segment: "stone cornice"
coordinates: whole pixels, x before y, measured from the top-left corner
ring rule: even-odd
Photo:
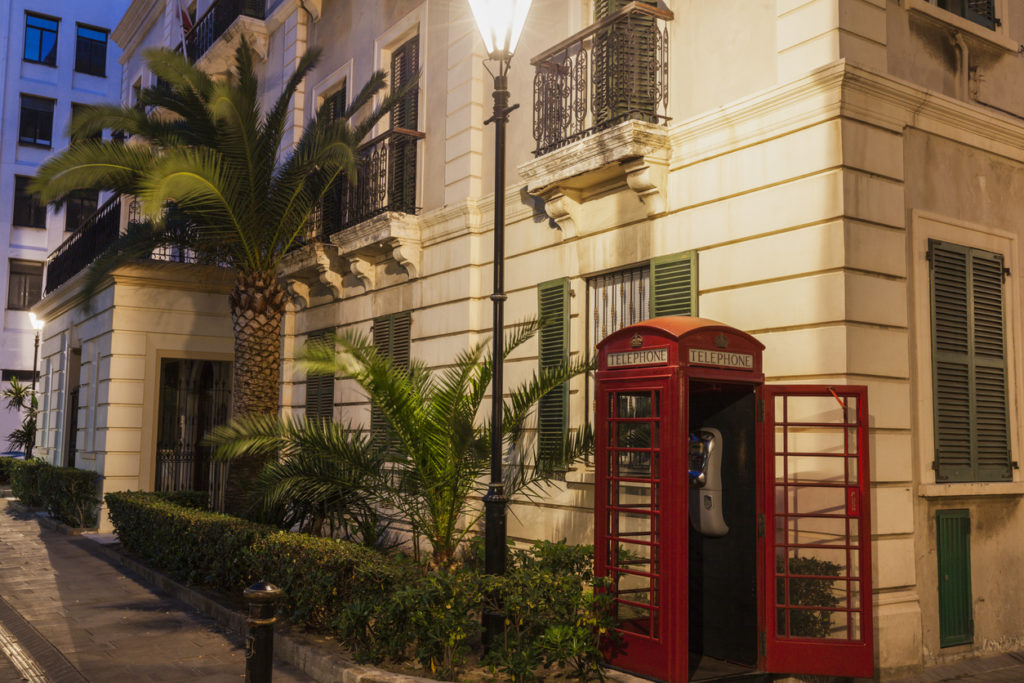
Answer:
[[[164,15],[165,0],[134,0],[120,21],[111,34],[111,38],[122,50],[122,54],[119,60],[122,65],[126,63],[127,59],[134,53],[147,34],[151,26]]]

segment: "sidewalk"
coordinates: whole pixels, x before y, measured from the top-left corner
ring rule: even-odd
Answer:
[[[244,680],[245,658],[243,639],[180,602],[152,590],[89,549],[95,542],[83,537],[68,536],[43,528],[32,516],[16,512],[0,498],[0,681],[37,680],[40,668],[46,679],[55,683],[73,682],[236,681]],[[282,683],[313,680],[287,664],[275,662],[274,681]],[[38,666],[36,678],[31,675],[33,662]]]
[[[937,683],[947,681],[953,681],[974,683],[1007,682],[1019,683],[1024,680],[1024,652],[1011,652],[988,657],[965,659],[953,664],[931,667],[914,676],[896,679],[902,683]]]

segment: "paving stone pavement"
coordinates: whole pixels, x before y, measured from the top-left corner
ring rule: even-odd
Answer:
[[[84,680],[94,683],[128,681],[135,683],[162,681],[238,682],[244,679],[244,644],[241,636],[227,631],[188,606],[151,589],[89,549],[94,542],[81,537],[67,536],[42,527],[33,516],[18,512],[0,500],[0,621],[43,668],[49,680],[59,683]],[[275,660],[274,681],[282,683],[313,680],[289,665]],[[20,673],[0,651],[0,682],[23,680]]]

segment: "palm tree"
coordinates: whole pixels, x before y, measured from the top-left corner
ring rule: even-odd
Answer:
[[[8,410],[23,413],[22,423],[21,427],[14,429],[8,436],[8,444],[10,448],[23,450],[27,458],[31,460],[35,442],[38,408],[38,400],[35,391],[27,385],[23,384],[16,377],[11,379],[9,387],[3,390],[2,397],[5,401]]]
[[[59,204],[77,189],[107,190],[136,197],[148,221],[132,225],[91,267],[84,289],[92,295],[106,274],[130,260],[148,257],[157,246],[186,246],[207,262],[222,264],[235,270],[234,285],[229,297],[234,334],[233,416],[277,413],[279,406],[280,343],[284,293],[276,272],[282,257],[298,243],[317,205],[340,176],[356,178],[356,147],[386,112],[407,92],[400,88],[354,124],[349,119],[365,107],[386,84],[383,72],[375,73],[342,117],[333,120],[324,108],[306,126],[295,148],[281,152],[291,99],[320,56],[319,48],[308,50],[270,108],[264,112],[252,51],[244,39],[235,54],[235,70],[217,81],[190,63],[184,55],[163,48],[145,52],[149,69],[158,77],[158,85],[141,91],[137,106],[104,105],[87,108],[73,121],[71,133],[78,141],[43,165],[33,186],[45,201]],[[228,507],[236,510],[245,498],[245,486],[258,469],[258,462],[234,465],[228,486]],[[86,139],[105,128],[129,134],[129,142]],[[190,225],[186,232],[177,228],[182,221],[164,220],[169,205]]]
[[[490,423],[476,420],[491,380],[492,362],[484,342],[459,353],[451,365],[435,370],[414,359],[407,369],[392,363],[366,337],[351,331],[333,339],[341,352],[335,356],[333,344],[307,346],[304,355],[308,372],[342,373],[357,381],[388,424],[388,436],[374,444],[380,459],[387,464],[363,494],[407,522],[415,537],[424,536],[432,548],[435,566],[450,566],[463,539],[481,517],[473,508],[473,492],[484,493],[482,478],[490,463]],[[504,439],[511,462],[504,468],[506,492],[531,494],[534,486],[552,477],[551,462],[540,468],[526,454],[524,439],[528,418],[540,398],[575,376],[593,368],[589,363],[579,360],[544,370],[510,392],[503,411]],[[291,453],[302,450],[302,443],[317,442],[316,424],[243,420],[215,430],[210,440],[215,447],[215,457],[234,458],[253,450],[270,454],[287,442]],[[509,354],[537,333],[538,323],[531,321],[515,326],[506,337],[505,354]],[[591,448],[589,430],[568,437],[562,453],[567,463]]]

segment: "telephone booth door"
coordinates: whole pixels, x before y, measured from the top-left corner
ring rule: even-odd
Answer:
[[[671,647],[665,637],[678,631],[680,618],[685,624],[686,602],[662,585],[662,572],[680,576],[685,583],[686,563],[680,561],[688,532],[685,525],[663,525],[663,520],[685,516],[684,501],[676,494],[684,473],[677,458],[666,457],[664,446],[679,441],[677,426],[669,417],[677,413],[679,396],[674,371],[600,385],[595,400],[606,426],[597,433],[598,452],[604,454],[596,464],[597,479],[606,483],[597,491],[595,506],[601,548],[594,554],[597,575],[609,577],[622,640],[628,642],[630,671],[661,678],[666,671],[687,671],[687,649]]]
[[[764,507],[763,588],[767,610],[765,616],[765,670],[778,673],[871,677],[874,669],[870,546],[867,388],[863,387],[821,386],[766,386],[762,387],[763,415],[760,438],[763,457],[763,495],[768,504]]]

